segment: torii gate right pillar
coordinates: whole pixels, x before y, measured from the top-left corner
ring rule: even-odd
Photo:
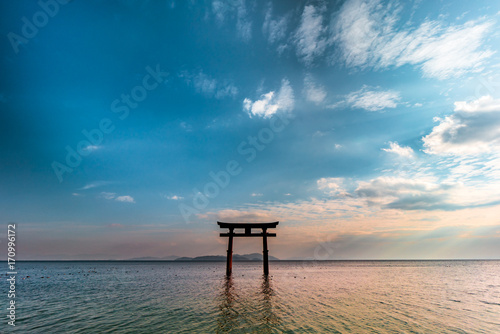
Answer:
[[[267,228],[263,228],[263,259],[264,275],[268,275],[269,274],[268,255],[267,237]]]
[[[229,276],[230,276],[232,271],[232,263],[233,243],[233,230],[234,229],[230,228],[228,245],[227,254],[226,275]]]

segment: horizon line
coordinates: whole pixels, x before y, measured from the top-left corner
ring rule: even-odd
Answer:
[[[273,260],[269,259],[269,261],[276,262],[290,262],[305,261],[309,262],[348,261],[418,261],[500,261],[500,258],[443,258],[441,259],[281,259]],[[219,260],[196,260],[193,257],[192,260],[178,260],[154,259],[150,260],[130,259],[105,259],[107,260],[99,259],[53,259],[55,260],[47,259],[30,259],[16,260],[16,262],[224,262]],[[235,261],[238,262],[261,262],[261,260],[247,260],[245,261]],[[1,259],[0,262],[8,262],[8,260]]]

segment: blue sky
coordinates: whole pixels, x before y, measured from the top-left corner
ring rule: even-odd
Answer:
[[[1,2],[0,6],[2,43],[0,94],[0,211],[3,222],[18,222],[22,259],[101,259],[149,256],[224,254],[226,241],[218,237],[216,221],[280,221],[277,238],[271,242],[272,253],[281,258],[497,258],[500,253],[500,159],[500,88],[499,33],[500,5],[490,1],[274,1],[73,1]],[[240,253],[260,251],[260,243],[238,240]]]

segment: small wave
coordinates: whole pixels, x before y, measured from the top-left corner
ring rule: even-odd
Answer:
[[[481,300],[479,301],[485,304],[494,305],[500,306],[500,303],[492,302],[484,301]]]

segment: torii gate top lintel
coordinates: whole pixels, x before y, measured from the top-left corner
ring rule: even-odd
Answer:
[[[279,223],[277,220],[276,222],[264,223],[236,223],[216,222],[222,228],[228,228],[230,233],[220,233],[220,237],[228,237],[229,239],[227,254],[227,262],[226,273],[228,276],[231,275],[232,269],[232,259],[233,237],[259,237],[259,236],[263,238],[263,251],[264,273],[267,276],[269,272],[268,265],[268,260],[267,237],[276,237],[276,233],[268,233],[267,230],[269,228],[275,228]],[[258,229],[262,229],[262,233],[252,233],[251,230],[253,228]],[[234,229],[243,229],[246,231],[243,233],[234,233]]]
[[[235,223],[219,222],[218,220],[217,224],[222,228],[248,228],[246,227],[255,228],[276,228],[276,227],[279,223],[278,221],[274,222],[266,223]]]
[[[228,228],[230,233],[220,233],[220,237],[230,237],[228,236],[237,237],[254,237],[263,236],[265,232],[267,237],[274,237],[277,235],[274,233],[267,233],[267,228],[275,228],[280,222],[262,223],[234,223],[216,222],[222,228]],[[262,229],[262,233],[252,233],[251,230],[252,228],[257,229]],[[245,229],[245,233],[234,233],[234,229]]]

